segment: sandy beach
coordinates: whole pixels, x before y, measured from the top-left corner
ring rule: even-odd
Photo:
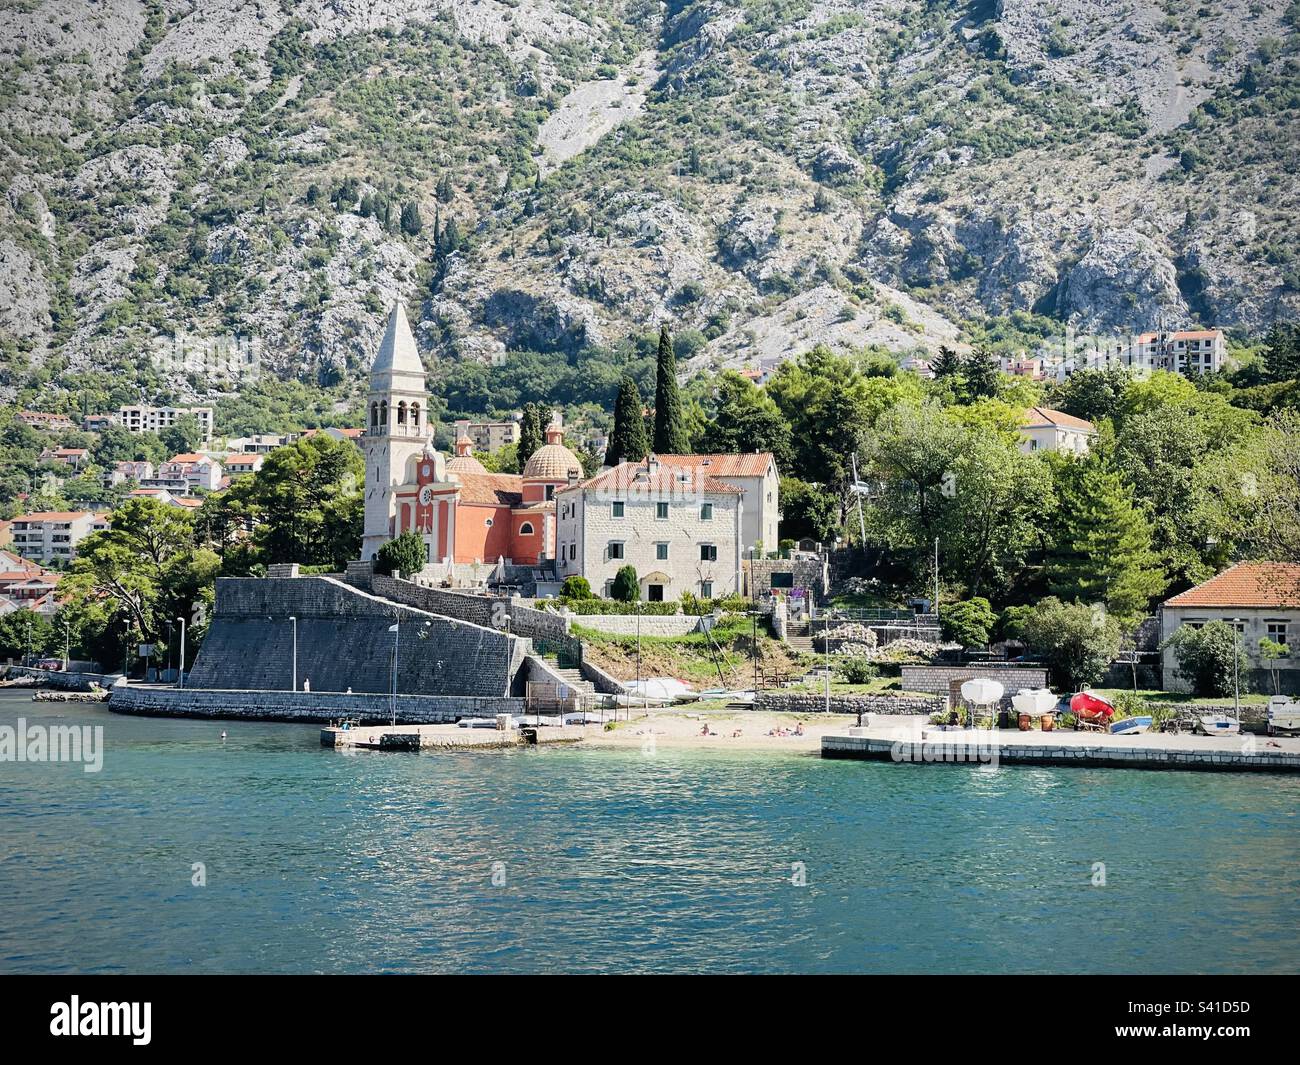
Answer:
[[[646,716],[634,716],[631,721],[620,721],[611,730],[596,726],[588,727],[583,743],[588,746],[619,748],[654,746],[706,750],[731,750],[820,753],[822,735],[832,732],[840,732],[857,722],[851,715],[802,715],[748,711],[689,711],[657,710]],[[802,724],[803,735],[792,734]],[[785,735],[771,735],[779,730]]]

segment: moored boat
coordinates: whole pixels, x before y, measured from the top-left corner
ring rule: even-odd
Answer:
[[[1240,721],[1223,713],[1212,713],[1198,716],[1197,731],[1209,736],[1216,735],[1235,735],[1240,733]]]
[[[1269,699],[1267,715],[1267,728],[1270,735],[1278,733],[1295,733],[1300,732],[1300,704],[1285,696],[1274,696]]]

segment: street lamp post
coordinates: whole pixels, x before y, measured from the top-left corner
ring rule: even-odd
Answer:
[[[62,622],[65,632],[65,653],[63,661],[63,671],[67,672],[69,668],[70,650],[70,626],[68,621],[65,617]]]
[[[396,722],[397,690],[397,674],[398,656],[400,644],[400,614],[397,620],[390,630],[394,635],[391,680],[390,709],[391,725],[395,726]]]
[[[290,616],[288,620],[292,623],[292,679],[291,690],[298,691],[297,678],[297,620],[296,616]]]
[[[1240,723],[1239,660],[1242,652],[1239,642],[1241,635],[1237,627],[1241,620],[1233,617],[1234,653],[1234,715]]]
[[[178,672],[178,688],[183,689],[184,685],[185,663],[186,620],[183,616],[176,619],[180,625],[179,669]]]

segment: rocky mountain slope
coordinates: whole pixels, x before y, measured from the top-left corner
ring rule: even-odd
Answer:
[[[107,380],[149,394],[211,392],[261,371],[327,382],[355,376],[375,345],[389,300],[406,299],[424,347],[445,358],[494,359],[514,348],[566,354],[669,320],[706,338],[694,365],[743,365],[819,343],[933,348],[979,318],[1029,311],[1101,333],[1193,321],[1255,331],[1300,311],[1300,262],[1296,239],[1300,5],[1284,0],[1055,0],[250,0],[6,0],[0,10],[0,388],[30,379]]]

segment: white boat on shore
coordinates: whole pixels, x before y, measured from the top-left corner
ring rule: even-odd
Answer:
[[[1206,736],[1223,735],[1236,735],[1240,733],[1240,720],[1223,713],[1212,713],[1198,716],[1197,730]]]
[[[1152,717],[1147,715],[1140,715],[1116,720],[1109,725],[1110,734],[1127,735],[1136,735],[1149,731],[1152,725]]]
[[[1281,733],[1291,734],[1300,733],[1300,704],[1286,696],[1270,696],[1267,713],[1267,730],[1270,735]]]

